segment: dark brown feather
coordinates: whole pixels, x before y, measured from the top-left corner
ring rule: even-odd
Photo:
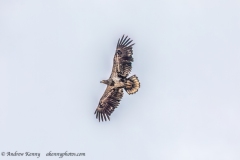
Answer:
[[[125,42],[128,36],[126,36],[122,42],[121,46],[122,45],[125,43]]]
[[[130,74],[132,67],[131,63],[133,62],[132,51],[132,46],[135,44],[131,44],[132,40],[128,39],[127,40],[127,35],[124,39],[124,34],[117,46],[116,52],[114,58],[114,62],[111,76],[110,77],[110,78],[114,78],[112,77],[116,75],[114,73],[116,72],[115,68],[117,68],[118,76],[125,77],[126,77]]]
[[[123,89],[121,88],[115,88],[111,86],[107,86],[107,87],[101,99],[100,100],[99,104],[95,112],[97,120],[98,119],[104,121],[108,120],[106,118],[106,115],[109,121],[110,119],[110,117],[115,108],[118,106],[123,96]]]
[[[126,41],[122,44],[125,46],[127,46],[128,41],[129,43],[130,38],[128,38],[127,41]]]
[[[132,41],[126,42],[127,43],[123,45],[127,46],[134,40],[130,40]]]
[[[119,45],[123,44],[122,43],[122,41],[124,37],[124,35],[123,35],[120,41]]]

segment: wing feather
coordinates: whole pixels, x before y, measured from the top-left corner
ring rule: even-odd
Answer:
[[[132,41],[126,42],[125,46],[127,46],[134,40],[130,40]]]
[[[125,42],[126,44],[126,40],[128,37],[127,35],[122,42],[121,46],[122,44],[123,46]]]
[[[111,76],[109,77],[113,78],[117,76],[126,77],[130,74],[132,67],[133,58],[132,55],[133,55],[132,46],[135,44],[131,44],[132,42],[128,36],[127,35],[124,39],[124,34],[123,36],[120,41],[120,42],[118,41],[116,52],[114,58],[114,63]],[[115,73],[116,72],[118,73]]]
[[[109,121],[110,119],[110,117],[114,110],[119,104],[123,96],[123,89],[121,88],[115,88],[111,86],[107,86],[107,87],[101,99],[95,112],[97,120],[98,119],[104,121],[104,120],[107,121],[107,117]]]
[[[128,41],[129,43],[130,38],[128,38],[127,41],[126,41],[122,44],[125,46],[127,46]]]
[[[124,35],[123,35],[120,41],[119,45],[123,44],[122,43],[122,41],[124,37]]]
[[[100,113],[101,117],[102,122],[103,120],[103,113]]]

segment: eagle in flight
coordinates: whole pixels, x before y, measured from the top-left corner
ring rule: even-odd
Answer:
[[[128,36],[124,37],[124,34],[120,40],[119,38],[117,45],[115,54],[113,60],[113,65],[111,74],[108,80],[103,80],[99,83],[103,83],[107,85],[107,87],[103,95],[100,100],[97,108],[95,112],[96,116],[97,119],[104,121],[110,120],[110,116],[113,112],[114,110],[119,104],[123,96],[123,88],[130,95],[136,93],[140,87],[140,83],[137,76],[135,75],[132,76],[128,78],[129,73],[131,72],[133,59],[132,54],[133,56],[132,47],[135,44],[131,44],[132,41]]]

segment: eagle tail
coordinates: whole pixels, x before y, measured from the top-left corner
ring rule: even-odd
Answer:
[[[136,93],[140,87],[140,83],[137,76],[135,75],[134,75],[130,77],[126,80],[125,85],[125,89],[126,91],[129,95],[132,94]]]

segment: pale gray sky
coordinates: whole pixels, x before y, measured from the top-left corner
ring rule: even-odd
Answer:
[[[240,1],[236,0],[180,0],[145,1],[103,0],[88,1],[78,0],[61,0],[39,1],[25,0],[21,1],[11,0],[0,0],[0,143],[0,152],[41,152],[41,159],[46,159],[45,155],[50,151],[57,153],[67,152],[75,152],[86,153],[86,157],[64,157],[64,159],[105,160],[144,160],[148,159],[173,160],[240,160],[240,70]],[[110,122],[99,123],[93,114],[106,87],[99,81],[109,77],[117,41],[124,33],[133,39],[136,44],[133,49],[134,53],[134,60],[132,74],[136,74],[140,78],[141,86],[140,91],[131,96],[125,94],[118,109],[112,114]],[[26,157],[4,157],[0,155],[1,159],[13,160],[20,159],[26,159]],[[47,157],[50,160],[58,157]]]

